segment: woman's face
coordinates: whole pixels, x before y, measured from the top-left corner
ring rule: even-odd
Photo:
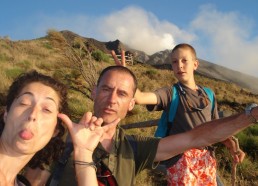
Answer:
[[[5,126],[4,130],[1,137],[1,143],[6,145],[6,148],[9,148],[18,153],[28,154],[35,153],[41,149],[49,142],[55,131],[57,123],[57,117],[59,105],[59,97],[55,90],[50,87],[43,84],[39,82],[31,83],[24,87],[18,96],[13,102],[8,112],[6,111],[4,116]]]

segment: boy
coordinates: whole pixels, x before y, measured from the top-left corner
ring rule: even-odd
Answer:
[[[179,81],[174,85],[177,90],[179,97],[179,102],[177,106],[174,119],[164,126],[159,125],[157,130],[155,136],[162,137],[182,133],[190,130],[201,124],[211,120],[219,118],[215,98],[213,101],[214,109],[205,90],[200,86],[196,84],[194,77],[194,71],[197,70],[199,64],[195,50],[191,45],[183,43],[174,47],[171,53],[172,68],[175,76]],[[212,147],[206,147],[202,149],[191,149],[164,162],[166,164],[168,177],[168,185],[216,185],[216,162],[212,152]],[[146,104],[149,111],[159,110],[163,110],[168,113],[172,109],[176,108],[170,108],[173,92],[172,87],[164,87],[152,92],[141,92],[138,88],[135,97],[136,104]],[[223,142],[229,150],[237,163],[242,161],[245,155],[243,151],[239,150],[237,154],[234,152],[235,146],[234,141],[230,138]],[[112,53],[117,64],[120,62],[115,58],[114,53]]]

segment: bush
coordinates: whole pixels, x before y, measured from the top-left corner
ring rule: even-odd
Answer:
[[[92,56],[96,61],[100,61],[109,62],[109,56],[104,53],[103,52],[99,50],[96,50],[92,52]]]
[[[22,73],[23,73],[26,71],[18,67],[15,67],[11,69],[7,69],[5,72],[7,77],[11,79],[14,79]]]
[[[12,58],[6,55],[8,54],[3,53],[0,53],[0,61],[8,61]]]
[[[244,152],[248,154],[248,156],[254,160],[258,157],[258,137],[256,136],[249,135],[249,136],[242,133],[240,137],[239,135],[240,146],[243,148]]]
[[[51,62],[44,61],[40,61],[36,63],[36,65],[39,69],[43,69],[49,71],[53,70],[53,64],[51,64]]]
[[[85,111],[89,111],[93,110],[93,102],[87,99],[85,95],[81,94],[76,91],[69,91],[69,99],[68,103],[70,112],[72,119],[77,120],[78,120],[82,117],[85,112]]]
[[[153,69],[149,69],[151,70],[148,70],[144,73],[150,78],[156,78],[154,77],[158,74],[157,70]]]
[[[81,75],[80,71],[73,69],[72,70],[70,74],[72,78],[77,79],[78,79]]]
[[[3,95],[7,92],[8,89],[10,84],[11,84],[11,82],[10,78],[8,78],[5,72],[6,71],[1,70],[3,71],[0,71],[0,77],[1,81],[0,88],[1,92],[0,90],[1,94],[0,93],[1,97],[0,99],[3,100],[1,99],[6,97],[2,96]],[[1,103],[3,103],[2,100]]]
[[[32,67],[31,63],[27,60],[24,60],[18,63],[16,63],[17,66],[22,68],[25,69],[31,69]]]
[[[44,48],[49,49],[53,49],[53,48],[50,43],[47,42],[46,41],[43,45]]]

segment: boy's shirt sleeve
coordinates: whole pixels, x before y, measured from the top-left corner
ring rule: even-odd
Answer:
[[[171,87],[166,86],[168,87],[163,87],[154,91],[155,96],[156,94],[157,100],[157,104],[155,105],[146,105],[147,110],[150,111],[156,111],[167,110],[171,101],[172,90]]]

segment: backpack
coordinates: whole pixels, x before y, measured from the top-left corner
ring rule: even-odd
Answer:
[[[155,137],[159,137],[163,138],[163,137],[167,136],[168,131],[169,127],[168,124],[172,124],[173,120],[174,120],[177,109],[179,102],[179,96],[180,96],[177,89],[176,84],[172,86],[172,100],[169,107],[168,112],[167,111],[163,111],[160,119],[158,123],[158,127],[155,133]],[[215,106],[215,99],[213,91],[209,88],[205,87],[203,87],[203,89],[207,95],[212,105],[212,106],[211,110],[212,114]]]

